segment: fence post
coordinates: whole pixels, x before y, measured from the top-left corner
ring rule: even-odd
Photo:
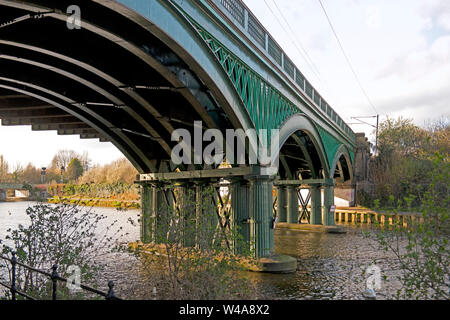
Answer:
[[[58,277],[59,277],[57,269],[58,269],[58,266],[56,264],[52,266],[53,271],[51,277],[51,279],[53,283],[52,296],[52,300],[57,300],[57,285]]]
[[[12,256],[11,263],[12,267],[11,271],[12,275],[11,280],[11,290],[12,300],[15,301],[16,299],[16,289],[17,291],[16,284],[16,270],[17,262],[16,253],[14,252],[12,252]]]
[[[106,296],[106,300],[114,300],[116,299],[114,291],[114,283],[113,281],[109,281],[108,284],[109,290]]]

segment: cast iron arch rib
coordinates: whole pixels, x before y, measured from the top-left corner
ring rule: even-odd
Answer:
[[[41,87],[12,79],[0,78],[0,87],[12,91],[23,94],[27,96],[35,98],[61,109],[74,116],[90,126],[107,138],[126,156],[139,172],[145,172],[150,169],[154,170],[153,165],[150,166],[138,156],[126,142],[129,139],[125,137],[119,132],[115,132],[113,131],[88,113],[83,110],[78,111],[74,111],[73,105],[75,101],[56,93]]]
[[[334,159],[333,164],[330,171],[330,178],[336,178],[336,172],[338,169],[340,178],[345,182],[349,181],[353,181],[353,168],[351,160],[350,155],[347,148],[342,144],[338,149],[335,155]]]

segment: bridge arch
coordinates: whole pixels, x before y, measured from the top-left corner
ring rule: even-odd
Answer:
[[[337,180],[342,183],[349,181],[353,181],[353,167],[351,157],[347,147],[342,144],[338,149],[335,155],[331,169],[329,177]]]
[[[280,168],[280,176],[284,179],[289,179],[296,180],[301,178],[306,179],[320,179],[329,176],[329,170],[326,159],[326,153],[319,133],[313,122],[305,115],[298,114],[291,117],[283,126],[280,130],[279,139],[280,147],[277,154],[273,155],[274,159],[279,158]],[[290,167],[305,172],[310,171],[305,175],[299,175],[289,169]],[[295,161],[288,161],[286,157],[289,157]],[[298,155],[292,154],[293,152]]]
[[[171,39],[152,22],[141,15],[119,3],[107,1],[93,1],[86,5],[97,10],[96,17],[104,17],[99,21],[92,21],[93,15],[82,21],[82,30],[68,31],[66,26],[65,1],[40,1],[49,7],[29,1],[19,2],[0,0],[0,20],[9,21],[3,29],[14,28],[14,32],[0,33],[0,56],[2,88],[22,93],[64,110],[108,138],[136,167],[141,173],[154,172],[157,161],[170,159],[170,151],[174,143],[170,141],[171,132],[176,128],[192,129],[192,122],[202,120],[207,128],[233,128],[252,129],[253,125],[236,91],[216,60],[211,57],[211,52],[192,27],[173,10],[157,1],[147,2],[151,6],[159,6],[158,11],[161,15],[171,16],[172,26],[178,30],[179,39]],[[53,95],[66,97],[65,108],[61,108],[61,103],[48,98],[40,99],[47,94],[30,93],[23,89],[35,86],[32,91],[52,91]],[[94,118],[103,123],[103,127],[95,126],[83,116],[82,108]],[[111,63],[114,58],[128,64],[129,72],[117,64]],[[133,28],[133,32],[118,31],[117,20],[121,21],[121,29]],[[81,49],[84,40],[92,49],[88,52]],[[63,91],[62,86],[54,86],[58,81],[69,89]],[[97,112],[100,107],[110,106],[109,110]],[[17,123],[8,121],[8,117],[0,114],[0,118],[6,119],[5,123]],[[30,14],[29,18],[13,20]],[[11,71],[22,70],[22,75]],[[165,104],[173,104],[168,109]],[[168,95],[177,97],[167,99]],[[86,96],[92,100],[87,102]]]

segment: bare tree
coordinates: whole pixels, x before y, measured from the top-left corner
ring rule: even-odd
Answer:
[[[72,159],[80,157],[79,156],[75,151],[71,150],[59,150],[55,155],[53,158],[51,165],[52,170],[53,169],[59,169],[62,167],[68,168],[67,167],[72,160]]]
[[[0,155],[0,180],[6,180],[8,176],[9,166],[8,164],[4,159],[3,155]]]
[[[17,183],[19,182],[19,180],[23,174],[24,170],[23,166],[18,162],[14,165],[14,166],[12,170],[11,176],[14,182]]]

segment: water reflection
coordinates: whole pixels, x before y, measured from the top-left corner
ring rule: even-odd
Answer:
[[[362,272],[376,259],[383,272],[388,277],[388,281],[383,281],[383,289],[377,294],[382,298],[393,298],[399,283],[394,279],[398,271],[392,268],[389,262],[393,261],[393,257],[378,249],[373,241],[364,236],[363,230],[367,230],[371,226],[361,226],[344,225],[348,230],[348,234],[332,234],[315,232],[276,230],[275,235],[275,249],[277,253],[289,255],[298,258],[298,269],[296,273],[279,275],[254,273],[248,273],[249,277],[256,282],[262,297],[274,299],[362,299],[365,290],[366,278]],[[147,283],[137,260],[133,257],[124,253],[114,253],[105,258],[105,272],[102,276],[104,285],[102,289],[106,289],[107,279],[116,281],[116,295],[126,298],[143,299],[154,299],[152,283]],[[122,211],[106,208],[94,208],[95,212],[108,217],[100,222],[100,232],[117,220],[127,235],[115,240],[117,244],[135,241],[139,239],[139,224],[131,225],[130,220],[137,222],[139,213],[135,210]],[[15,228],[20,224],[28,225],[25,209],[35,203],[24,202],[20,203],[0,203],[0,239],[5,239],[7,228]]]

